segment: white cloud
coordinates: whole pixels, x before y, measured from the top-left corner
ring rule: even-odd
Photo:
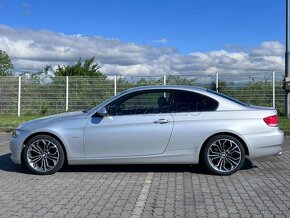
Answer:
[[[150,41],[153,43],[165,43],[169,42],[169,40],[165,38],[163,38],[154,40]]]
[[[30,14],[30,4],[27,2],[24,2],[22,3],[23,13],[24,16],[29,16]]]
[[[234,51],[222,50],[206,52],[195,52],[185,55],[178,53],[176,48],[168,47],[162,47],[146,46],[133,43],[123,42],[118,39],[110,39],[98,36],[69,35],[42,30],[16,29],[6,26],[0,24],[0,49],[6,51],[12,59],[15,68],[22,70],[40,70],[47,64],[54,66],[55,65],[71,64],[75,62],[80,58],[85,59],[94,56],[102,66],[101,70],[108,74],[137,75],[185,74],[194,74],[195,72],[212,73],[218,71],[231,71],[233,72],[250,69],[283,71],[284,62],[283,53],[284,48],[280,42],[268,41],[262,43],[255,48],[244,51],[238,50]]]
[[[251,55],[256,56],[282,56],[284,53],[284,49],[283,45],[279,42],[273,41],[268,41],[266,42],[262,42],[260,46],[256,48],[251,51]]]

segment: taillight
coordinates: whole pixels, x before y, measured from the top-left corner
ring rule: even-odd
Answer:
[[[263,119],[265,123],[269,126],[273,127],[277,127],[279,124],[279,120],[278,115],[272,115],[274,116],[270,116],[266,117]]]

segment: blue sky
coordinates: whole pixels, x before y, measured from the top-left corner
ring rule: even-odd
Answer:
[[[242,68],[267,69],[283,69],[283,57],[285,29],[285,0],[101,0],[0,0],[0,49],[4,50],[10,55],[15,66],[20,69],[39,69],[46,65],[69,64],[75,61],[80,57],[85,58],[93,55],[104,67],[104,71],[111,73],[118,72],[123,73],[127,72],[145,74],[180,72],[190,73],[197,70],[212,72],[218,69],[238,69]]]
[[[57,0],[42,1],[36,0],[23,1],[17,0],[0,0],[1,7],[0,18],[1,23],[13,27],[37,29],[42,29],[69,34],[97,35],[110,38],[118,38],[123,41],[144,44],[159,44],[176,47],[183,53],[221,49],[229,44],[235,46],[254,46],[263,41],[278,41],[284,43],[284,26],[285,0],[279,0],[166,0]],[[154,40],[166,39],[166,43],[158,43]]]

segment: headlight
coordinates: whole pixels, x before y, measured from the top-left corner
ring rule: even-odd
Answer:
[[[14,138],[16,138],[24,131],[20,129],[15,129],[14,131],[13,129],[12,136]]]

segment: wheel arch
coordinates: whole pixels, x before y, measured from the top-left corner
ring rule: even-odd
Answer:
[[[61,139],[57,136],[55,134],[48,132],[44,132],[45,131],[41,132],[37,132],[30,135],[24,140],[23,145],[24,145],[21,150],[21,162],[23,165],[23,149],[27,142],[34,137],[40,135],[47,135],[52,137],[59,142],[62,147],[62,148],[64,152],[65,160],[65,164],[68,164],[67,153],[66,148],[63,143]]]
[[[249,155],[249,151],[248,147],[246,143],[241,137],[236,134],[229,132],[218,132],[220,133],[216,133],[208,137],[204,142],[201,147],[199,154],[199,164],[201,161],[201,155],[205,146],[210,139],[215,136],[220,135],[228,135],[234,137],[242,143],[240,144],[242,144],[245,151],[245,155]]]

